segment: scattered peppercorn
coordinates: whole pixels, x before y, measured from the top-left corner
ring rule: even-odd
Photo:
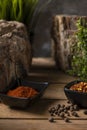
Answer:
[[[56,106],[59,108],[62,106],[59,104]]]
[[[67,113],[67,109],[65,109],[64,112]]]
[[[58,113],[57,109],[55,112],[56,116]]]
[[[75,110],[74,109],[73,106],[70,106],[70,110],[71,112]]]
[[[73,106],[74,110],[78,111],[79,109],[78,105],[74,104],[76,105]]]
[[[50,117],[49,120],[49,122],[54,122],[54,118]]]
[[[69,122],[69,118],[65,117],[64,120],[65,122]]]
[[[78,115],[74,110],[72,113],[73,116],[78,117]]]
[[[70,106],[66,106],[66,110],[70,110]]]
[[[70,122],[70,119],[68,117],[72,116],[79,117],[78,113],[76,111],[80,110],[79,109],[78,105],[74,104],[67,105],[63,104],[57,104],[57,105],[50,108],[48,110],[51,117],[51,118],[48,120],[51,122],[53,122],[54,118],[52,118],[52,116],[58,116],[62,118],[65,122]],[[86,113],[86,112],[85,111],[85,113]]]
[[[54,116],[54,113],[51,113],[51,116]]]
[[[70,100],[67,100],[67,103],[70,104],[71,103]]]
[[[70,116],[70,114],[71,113],[67,112],[67,116]]]
[[[64,118],[64,112],[62,112],[61,114],[60,112],[60,117]]]
[[[66,106],[64,104],[60,106],[63,108]]]

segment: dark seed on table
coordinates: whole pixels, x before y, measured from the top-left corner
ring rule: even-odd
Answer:
[[[58,113],[61,113],[61,110],[59,108]]]
[[[60,113],[56,114],[59,116],[60,116]]]
[[[57,112],[59,109],[56,109]]]
[[[62,108],[58,109],[62,112],[64,111],[64,108]]]
[[[78,105],[74,105],[73,107],[75,111],[76,109],[76,111],[80,109],[79,108]]]
[[[58,113],[58,111],[55,111],[56,116]]]
[[[60,117],[64,118],[62,117],[64,117],[64,113],[62,113],[64,112],[60,113]]]
[[[71,105],[70,110],[71,112],[74,111],[73,107]]]
[[[54,122],[54,118],[50,117],[49,120],[49,122]]]
[[[59,109],[57,105],[55,108],[55,110],[58,110]]]
[[[49,114],[52,116],[54,116],[54,113]]]
[[[63,112],[63,109],[61,108],[58,110],[61,112]]]
[[[58,109],[62,106],[59,104],[55,107]]]
[[[66,109],[69,110],[70,110],[70,106],[67,106]]]
[[[69,118],[65,117],[67,118],[64,118],[65,123],[66,122],[69,122]]]
[[[65,106],[64,103],[61,107],[62,108],[66,107]]]
[[[65,108],[64,112],[67,113],[67,110]]]
[[[71,116],[74,116],[74,112],[75,114],[74,110],[71,114],[73,115]]]
[[[70,116],[70,114],[71,113],[67,112],[67,116]]]
[[[55,109],[53,109],[50,111],[54,113],[55,111]]]
[[[71,103],[68,99],[67,102],[69,105]]]
[[[77,113],[73,116],[78,117],[79,117],[79,115]]]
[[[48,109],[48,111],[50,114],[52,110],[50,109]]]
[[[72,115],[76,117],[80,116],[74,111],[73,113],[72,111]]]

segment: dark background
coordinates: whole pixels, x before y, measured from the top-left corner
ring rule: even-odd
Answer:
[[[39,0],[39,4],[37,8],[37,13],[39,9],[40,11],[41,9],[41,12],[38,18],[37,19],[37,25],[35,29],[34,41],[32,45],[33,47],[33,56],[36,57],[51,57],[51,46],[52,48],[51,41],[50,30],[52,23],[52,17],[55,15],[59,15],[63,14],[68,15],[85,15],[86,17],[87,13],[87,0],[52,0],[50,4],[49,4],[43,8],[44,4],[47,0]],[[42,10],[41,8],[42,6]]]

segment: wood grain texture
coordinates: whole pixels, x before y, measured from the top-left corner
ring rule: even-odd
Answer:
[[[47,120],[0,120],[0,130],[87,130],[87,126],[86,123],[87,125],[87,120],[84,121],[80,120],[79,122],[76,120],[72,120],[72,121],[71,123],[67,123],[61,120],[56,120],[56,121],[55,123],[51,123]]]
[[[64,91],[64,86],[67,84],[60,84],[54,83],[56,84],[50,84],[46,90],[43,96],[43,98],[52,99],[66,99],[66,97]]]
[[[46,81],[52,83],[67,83],[73,80],[79,79],[76,77],[74,77],[67,74],[58,70],[57,68],[48,68],[50,67],[46,68],[44,67],[40,68],[40,66],[38,66],[34,68],[32,67],[28,77],[27,78],[28,80],[33,81]]]
[[[54,107],[58,105],[56,104],[59,104],[64,105],[62,104],[69,105],[66,100],[56,99],[40,99],[40,100],[31,106],[26,108],[27,109],[22,110],[18,109],[12,109],[7,106],[3,104],[0,104],[0,119],[37,119],[35,120],[39,119],[44,120],[42,119],[47,119],[51,116],[50,115],[48,111],[49,108],[54,106]],[[87,119],[87,115],[84,114],[84,109],[80,109],[78,112],[79,117],[75,117],[71,115],[70,116],[69,118],[73,120],[75,119],[76,120],[85,120]],[[62,119],[58,116],[53,117],[55,118],[58,119]]]

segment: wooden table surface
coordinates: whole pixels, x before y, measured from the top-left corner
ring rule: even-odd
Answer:
[[[32,69],[31,68],[30,75],[28,78],[28,80],[33,81],[46,81],[50,82],[50,84],[46,90],[42,98],[30,107],[24,110],[16,109],[12,109],[2,103],[0,103],[0,130],[87,130],[87,116],[84,114],[82,109],[78,111],[79,117],[70,116],[70,122],[68,123],[63,120],[59,117],[53,117],[55,118],[55,122],[51,123],[49,121],[50,114],[49,114],[48,110],[51,106],[55,106],[58,104],[66,104],[67,102],[66,95],[65,97],[64,90],[64,86],[69,82],[76,79],[77,78],[68,75],[62,72],[57,70],[54,68],[46,68],[48,67],[41,68],[37,67]]]

